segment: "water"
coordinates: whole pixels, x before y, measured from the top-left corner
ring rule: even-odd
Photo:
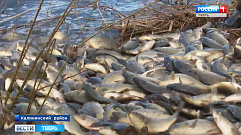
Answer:
[[[84,8],[76,8],[78,17],[74,14],[67,17],[63,25],[61,26],[60,31],[67,33],[72,44],[79,44],[83,39],[83,37],[87,37],[91,35],[100,29],[106,23],[110,23],[119,20],[121,16],[115,11],[111,9],[105,8],[102,6],[107,6],[112,8],[118,11],[123,15],[127,15],[143,7],[154,0],[100,0],[98,3],[99,9],[94,10],[92,14],[93,7],[89,6]],[[8,28],[12,28],[15,26],[20,26],[23,24],[30,24],[33,20],[39,6],[40,0],[2,0],[0,3],[4,2],[0,8],[0,30],[4,30]],[[64,11],[70,2],[70,0],[45,0],[43,4],[37,20],[48,19],[53,18],[57,16],[62,15]],[[36,26],[33,31],[33,36],[38,36],[39,41],[44,39],[40,39],[49,36],[57,23],[58,19],[56,19],[44,25],[47,21],[41,21],[38,23],[36,23]],[[18,33],[26,35],[29,31],[30,25],[26,25],[25,27],[20,27],[14,31]],[[83,6],[95,0],[80,0],[76,7]],[[7,20],[5,19],[11,17],[24,12],[25,13],[15,18]],[[111,36],[115,36],[119,33],[113,30],[108,33],[113,35]],[[231,3],[231,1],[224,0],[220,0],[220,2],[224,2]],[[210,3],[215,2],[214,0],[205,0]],[[170,5],[174,3],[174,0],[169,0]],[[85,28],[82,33],[81,29],[86,23]],[[193,0],[190,2],[195,2],[198,0]],[[90,20],[86,21],[90,15]],[[71,13],[75,12],[73,9]]]
[[[102,26],[106,23],[110,23],[119,19],[121,16],[118,15],[118,13],[110,9],[104,8],[101,6],[107,6],[112,8],[120,12],[121,14],[126,15],[136,10],[145,6],[149,2],[146,0],[100,0],[98,3],[99,9],[94,10],[92,14],[93,7],[89,6],[85,8],[80,8],[76,9],[78,17],[74,14],[67,17],[64,23],[59,30],[66,32],[69,36],[71,41],[75,41],[76,40],[75,44],[76,44],[82,41],[82,37],[86,37],[96,32]],[[16,26],[19,26],[23,24],[31,23],[33,20],[39,6],[40,0],[9,0],[3,4],[0,8],[1,13],[0,14],[0,30],[2,30]],[[53,18],[57,16],[62,15],[64,11],[70,2],[69,0],[45,0],[38,16],[37,21],[44,19]],[[49,23],[39,27],[35,27],[34,32],[38,33],[40,36],[45,35],[50,35],[56,24],[59,19],[55,19],[55,21]],[[29,30],[30,26],[26,25],[27,26],[16,29],[16,32],[23,34],[27,34]],[[87,4],[93,1],[85,0],[81,0],[76,6],[82,6]],[[6,20],[8,18],[24,12],[24,14],[12,19]],[[81,33],[81,30],[86,22],[84,31],[84,33]],[[89,16],[90,16],[90,20],[86,23]],[[35,26],[39,26],[38,22]],[[73,9],[71,13],[75,12]]]

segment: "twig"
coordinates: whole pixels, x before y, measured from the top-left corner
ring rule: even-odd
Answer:
[[[151,3],[145,7],[141,9],[140,9],[137,11],[133,13],[122,19],[107,26],[98,31],[86,39],[80,44],[77,46],[80,47],[86,42],[93,37],[98,34],[102,31],[103,31],[109,28],[110,27],[111,27],[120,22],[136,14],[141,11],[142,11],[147,8],[156,3],[160,1],[161,0],[156,0],[155,2]]]
[[[15,81],[16,77],[17,74],[23,59],[24,55],[23,56],[24,52],[25,51],[22,51],[21,55],[19,59],[17,67],[13,78],[7,91],[7,97],[9,97],[10,93],[10,91]],[[36,20],[39,13],[41,9],[41,7],[43,3],[44,0],[42,0],[40,4],[37,12],[33,21],[30,29],[24,44],[23,50],[24,50],[25,50],[27,43],[31,33]],[[5,105],[7,104],[8,98],[5,100]],[[20,92],[17,93],[20,94]]]
[[[71,10],[69,12],[68,10],[69,8],[72,4],[74,0],[72,0],[66,9],[64,13],[57,24],[51,35],[41,51],[40,52],[36,58],[31,68],[30,67],[30,71],[29,71],[27,76],[18,92],[17,96],[18,98],[21,92],[22,92],[24,87],[27,82],[27,81],[31,74],[37,62],[42,54],[44,50],[50,42],[53,37],[59,28],[62,24],[65,19]],[[14,106],[17,101],[17,97],[13,102],[9,108],[10,112],[12,110]]]
[[[13,16],[5,19],[1,21],[0,22],[1,23],[2,23],[11,19],[15,18],[24,14],[32,10],[36,9],[36,7],[32,8],[31,8],[23,12]]]

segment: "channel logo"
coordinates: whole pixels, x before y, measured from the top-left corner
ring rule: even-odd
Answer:
[[[225,5],[217,6],[219,5],[210,6],[202,5],[198,5],[200,6],[196,6],[196,17],[227,17],[227,6]]]
[[[15,132],[63,132],[65,131],[64,126],[65,125],[15,125]]]
[[[227,13],[227,6],[226,5],[220,6],[204,6],[198,5],[200,6],[196,6],[196,13]]]

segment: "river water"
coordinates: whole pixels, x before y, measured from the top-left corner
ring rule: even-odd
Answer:
[[[106,23],[110,23],[118,20],[122,17],[131,13],[143,7],[154,0],[98,0],[98,8],[93,11],[93,6],[88,6],[84,8],[76,8],[77,14],[69,15],[63,25],[61,26],[60,31],[64,31],[69,36],[69,40],[72,44],[76,44],[80,43],[83,39],[83,37],[87,37],[99,30]],[[29,25],[33,20],[40,2],[40,0],[1,0],[0,15],[0,31],[5,30],[8,28],[12,28],[15,26],[20,26],[14,31],[16,32],[25,35],[28,33],[30,27]],[[62,15],[64,11],[70,2],[70,0],[45,0],[43,4],[37,20],[48,19],[53,18],[57,16]],[[33,30],[33,34],[39,38],[50,35],[56,24],[59,19],[55,19],[55,20],[48,23],[45,23],[49,21],[40,21]],[[81,0],[76,6],[83,6],[95,0]],[[114,36],[119,33],[113,30],[108,32]],[[220,0],[220,2],[224,2],[231,3],[231,0]],[[9,18],[18,14],[22,14],[20,16],[10,19]],[[215,2],[214,0],[205,1],[211,4]],[[169,0],[170,4],[174,3],[174,0]],[[102,7],[107,6],[113,8],[111,9]],[[22,24],[27,24],[23,28]],[[118,14],[119,11],[122,15]],[[169,3],[166,0],[165,3]],[[190,2],[195,2],[194,0]],[[72,14],[74,11],[72,9]],[[83,30],[83,26],[85,26]]]

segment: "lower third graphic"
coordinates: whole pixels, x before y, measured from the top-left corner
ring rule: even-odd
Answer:
[[[15,125],[15,132],[64,132],[64,125]]]

